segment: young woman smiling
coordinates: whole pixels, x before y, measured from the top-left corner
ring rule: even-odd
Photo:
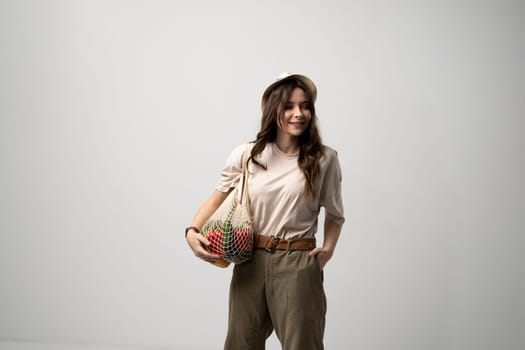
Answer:
[[[205,250],[209,243],[198,231],[206,220],[224,200],[230,191],[238,185],[241,174],[241,160],[245,151],[249,151],[248,184],[255,234],[255,250],[250,261],[234,266],[230,290],[228,330],[224,350],[264,349],[266,340],[274,330],[284,349],[323,349],[323,337],[325,324],[326,300],[323,285],[323,269],[334,253],[344,219],[341,191],[341,171],[336,151],[322,144],[318,128],[315,107],[317,88],[311,79],[303,75],[285,73],[267,87],[262,97],[262,112],[261,127],[254,142],[239,145],[230,154],[222,171],[219,184],[211,196],[197,212],[191,226],[186,231],[187,242],[197,257],[209,262],[217,262],[221,258]],[[315,237],[321,206],[325,211],[323,244],[317,248]]]

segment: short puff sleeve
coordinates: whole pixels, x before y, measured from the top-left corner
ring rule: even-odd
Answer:
[[[236,187],[240,181],[242,170],[242,158],[244,153],[247,149],[249,144],[248,143],[244,143],[234,148],[228,157],[222,170],[220,180],[216,188],[219,192],[227,192],[231,189]]]
[[[336,151],[327,147],[326,154],[326,171],[322,180],[320,196],[320,206],[324,207],[326,217],[337,224],[342,225],[345,221],[341,190],[342,174],[340,165]]]

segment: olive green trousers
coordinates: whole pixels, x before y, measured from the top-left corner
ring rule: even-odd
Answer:
[[[323,275],[316,257],[308,257],[308,251],[297,251],[277,250],[270,252],[263,249],[256,249],[250,261],[234,266],[230,290],[228,329],[224,350],[263,350],[267,339],[274,329],[284,350],[322,350],[325,324],[326,300],[323,285]]]

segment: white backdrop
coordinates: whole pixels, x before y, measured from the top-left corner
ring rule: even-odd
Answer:
[[[227,293],[231,269],[222,270],[196,260],[185,243],[183,229],[216,185],[223,162],[235,145],[255,138],[260,119],[259,102],[264,87],[283,71],[304,73],[314,79],[320,89],[317,107],[324,142],[338,150],[344,174],[344,201],[347,219],[336,253],[324,272],[328,303],[326,342],[327,349],[428,349],[519,349],[525,345],[524,182],[523,138],[525,102],[525,7],[521,1],[410,0],[398,1],[211,1],[0,1],[0,339],[83,344],[98,344],[177,349],[221,349],[226,327]],[[279,348],[275,338],[270,339],[269,349]]]

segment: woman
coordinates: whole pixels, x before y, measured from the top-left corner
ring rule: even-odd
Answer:
[[[314,104],[318,90],[312,80],[303,75],[284,73],[265,90],[262,99],[262,113],[261,128],[254,143],[239,145],[231,153],[221,174],[221,180],[216,190],[197,212],[191,226],[186,229],[186,240],[197,257],[209,262],[218,262],[221,258],[208,252],[206,248],[210,243],[198,232],[203,224],[239,182],[243,155],[247,149],[250,155],[248,185],[257,247],[249,261],[234,267],[230,290],[229,323],[224,350],[264,349],[266,340],[274,330],[284,349],[288,350],[323,349],[323,338],[326,308],[322,270],[333,255],[344,220],[341,192],[341,172],[336,151],[322,144],[318,129]],[[321,247],[316,247],[315,238],[320,207],[325,207],[324,240]]]

